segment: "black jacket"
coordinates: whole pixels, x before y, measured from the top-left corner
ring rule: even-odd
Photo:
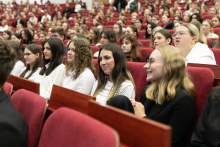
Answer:
[[[191,143],[190,147],[219,147],[220,145],[220,102],[215,102],[213,98],[213,93],[217,91],[218,93],[219,91],[219,89],[215,88],[210,93],[206,101],[206,104],[200,117],[197,123],[196,127],[192,136]]]
[[[20,24],[24,25],[22,26],[25,27],[25,23],[21,18],[20,23]],[[16,19],[15,26],[16,27],[18,23]]]
[[[116,8],[118,12],[118,7],[119,1],[121,2],[120,8],[122,8],[119,10],[124,9],[125,9],[126,5],[127,7],[127,2],[125,0],[121,0],[115,0],[113,6],[116,7]]]

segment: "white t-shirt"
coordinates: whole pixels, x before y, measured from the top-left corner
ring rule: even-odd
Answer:
[[[62,87],[64,87],[68,89],[69,89],[85,94],[89,95],[91,92],[93,86],[96,80],[94,75],[90,69],[86,68],[84,70],[77,78],[78,79],[73,80],[72,78],[75,72],[75,71],[76,70],[72,71],[72,67],[68,72],[67,75],[65,75],[63,80]]]
[[[0,26],[0,32],[2,32],[8,30],[8,25],[3,26],[5,27]]]
[[[48,13],[47,15],[47,19],[48,18],[50,22],[51,18],[51,17]],[[45,17],[45,15],[43,15],[41,20],[42,24]]]
[[[11,72],[11,75],[18,76],[21,71],[25,66],[23,62],[21,61],[17,61],[14,66]]]
[[[216,34],[211,32],[206,36],[204,37],[208,38],[218,38],[220,37]]]
[[[35,81],[36,76],[38,75],[40,70],[41,70],[40,66],[28,79],[28,80],[33,81]],[[18,76],[20,76],[26,69],[26,67],[24,67],[21,72],[20,72]],[[27,71],[24,77],[25,79],[28,75],[29,77],[29,74],[32,72],[28,71],[28,73]]]
[[[52,90],[53,84],[60,86],[62,86],[63,79],[65,72],[65,65],[63,64],[61,64],[58,66],[47,76],[45,74],[43,75],[38,74],[35,79],[35,82],[40,83],[40,95],[48,100],[50,99],[51,92]],[[45,65],[48,70],[48,68],[50,63],[46,64],[48,65]]]
[[[135,99],[135,91],[134,86],[131,81],[127,80],[126,81],[122,83],[118,91],[115,95],[115,96],[118,95],[123,95],[129,98],[130,99]],[[109,93],[113,87],[113,83],[109,81],[108,80],[105,87],[96,97],[96,101],[102,104],[106,104],[106,98],[107,98]],[[93,96],[95,90],[96,90],[98,83],[98,81],[96,81],[93,87],[91,94]]]
[[[79,4],[77,5],[75,5],[75,9],[74,12],[78,12],[81,8],[81,5]]]
[[[197,42],[194,47],[193,47],[189,53],[185,58],[185,64],[188,65],[186,64],[190,63],[207,64],[216,65],[216,63],[215,58],[213,53],[207,46],[202,44],[198,42]]]

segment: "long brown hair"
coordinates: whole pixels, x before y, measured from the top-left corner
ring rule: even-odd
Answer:
[[[89,43],[86,39],[80,38],[75,38],[70,41],[67,47],[69,50],[69,46],[72,42],[74,44],[75,48],[75,56],[74,67],[76,68],[72,70],[75,70],[75,73],[72,78],[74,80],[78,78],[78,77],[85,69],[86,68],[90,69],[94,75],[95,77],[96,71],[93,62],[93,58],[92,51],[91,47]],[[68,72],[73,66],[73,63],[68,63],[66,58],[66,76]]]
[[[137,59],[141,62],[142,61],[142,57],[138,44],[137,37],[133,34],[126,34],[122,36],[120,40],[121,45],[124,39],[126,39],[130,41],[131,42],[131,46],[130,57],[132,59]]]
[[[95,36],[94,42],[96,43],[93,45],[95,45],[99,42],[100,38],[100,36],[99,29],[96,27],[93,28],[89,30],[92,30]],[[91,46],[93,42],[92,39],[88,39],[90,40],[90,44]]]

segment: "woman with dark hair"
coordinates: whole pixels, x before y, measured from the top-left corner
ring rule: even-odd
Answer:
[[[182,21],[182,17],[178,15],[176,15],[173,17],[173,21],[168,22],[163,28],[164,29],[173,29],[174,28],[174,24],[179,21]]]
[[[164,10],[163,15],[161,16],[165,15],[169,18],[170,18],[170,14],[169,10]]]
[[[150,4],[149,3],[148,8],[151,12],[157,12],[154,6],[152,5],[154,4]]]
[[[120,39],[120,38],[123,34],[122,30],[122,26],[118,23],[114,24],[113,28],[115,32],[116,36],[116,39]]]
[[[200,14],[196,13],[193,13],[190,17],[190,22],[194,21],[195,20],[199,21],[202,25],[203,20]]]
[[[220,87],[218,86],[211,91],[206,101],[206,104],[200,116],[198,121],[191,139],[191,143],[190,147],[215,147],[219,146],[220,142],[219,138],[220,134],[220,121],[219,117],[220,99]]]
[[[11,40],[11,32],[9,30],[5,30],[4,32],[3,30],[3,36],[4,40]]]
[[[125,34],[133,34],[137,37],[139,37],[139,34],[137,28],[134,26],[128,26],[126,29]],[[138,41],[138,45],[140,46],[144,46],[143,45],[142,43]]]
[[[142,56],[139,48],[137,39],[135,35],[133,34],[126,34],[122,36],[120,40],[121,48],[122,48],[124,53],[126,57],[127,58],[131,58],[133,62],[141,62],[142,60]]]
[[[110,43],[101,47],[100,50],[98,57],[98,61],[99,67],[97,80],[94,85],[92,90],[91,95],[96,97],[96,101],[102,104],[105,104],[112,97],[118,95],[123,95],[128,97],[132,99],[135,99],[135,86],[133,78],[130,72],[129,73],[127,62],[123,51],[120,46],[114,43]]]
[[[100,36],[99,29],[97,27],[93,27],[95,28],[90,29],[89,33],[89,37],[90,45],[99,46],[102,44],[98,41],[101,41],[99,40]]]
[[[17,54],[16,62],[14,67],[11,72],[11,75],[18,76],[21,71],[25,66],[24,64],[24,60],[22,54],[22,49],[19,43],[16,41],[15,41],[10,40],[6,42],[9,44],[9,45]]]
[[[40,35],[39,39],[40,39],[41,46],[43,46],[47,36],[47,33],[46,32],[42,32],[38,35]]]
[[[21,31],[22,38],[23,42],[23,44],[28,44],[26,45],[31,44],[35,44],[35,40],[34,42],[33,37],[31,33],[28,29],[25,29]]]
[[[34,81],[36,76],[37,76],[41,68],[40,69],[41,65],[41,49],[39,45],[35,44],[29,44],[31,45],[27,45],[24,51],[24,58],[26,62],[26,67],[23,68],[21,72],[18,76],[29,80]]]
[[[35,82],[40,83],[40,95],[48,100],[50,99],[52,88],[54,84],[60,86],[62,85],[64,73],[65,73],[65,65],[63,64],[63,60],[64,48],[63,44],[61,40],[57,38],[51,38],[47,40],[46,40],[44,45],[43,48],[43,66],[41,70],[35,79]]]
[[[66,65],[66,70],[64,78],[62,85],[62,87],[64,87],[78,92],[89,95],[96,80],[95,77],[96,72],[94,67],[91,49],[89,42],[85,39],[81,38],[77,38],[72,40],[71,40],[67,47],[68,48],[67,53],[67,57],[65,67]]]
[[[22,51],[24,51],[24,47],[22,45],[22,38],[21,34],[17,33],[15,33],[11,36],[11,40],[13,40],[19,42],[20,45],[22,49]]]
[[[111,98],[107,103],[107,104],[127,111],[133,113],[137,116],[141,118],[145,118],[153,120],[168,125],[172,127],[172,147],[183,147],[187,146],[187,141],[189,136],[190,130],[195,114],[195,106],[193,98],[195,95],[195,89],[193,84],[186,70],[185,66],[185,62],[183,57],[180,51],[176,48],[170,45],[166,45],[158,48],[153,51],[147,63],[144,67],[147,73],[147,79],[145,80],[152,82],[152,84],[145,87],[142,92],[140,98],[140,102],[133,100],[129,97],[119,95]]]
[[[138,30],[144,30],[142,28],[143,20],[142,19],[138,17],[136,20],[135,25],[135,26],[137,29]]]
[[[152,31],[156,26],[157,28],[157,25],[155,23],[151,22],[150,21],[147,25],[145,35],[145,39],[150,39]]]

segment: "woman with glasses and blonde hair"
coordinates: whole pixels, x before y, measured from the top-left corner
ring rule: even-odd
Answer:
[[[110,100],[113,96],[119,95],[123,95],[128,97],[132,99],[135,99],[135,86],[133,78],[131,74],[128,69],[127,61],[123,51],[120,46],[114,43],[110,43],[101,47],[100,50],[98,57],[98,61],[99,67],[97,79],[93,87],[91,94],[92,95],[96,97],[96,101],[102,104],[106,104],[106,102]]]
[[[176,48],[170,45],[166,45],[158,48],[153,51],[147,63],[144,67],[147,73],[147,80],[153,83],[142,90],[140,98],[140,102],[132,100],[128,97],[124,96],[116,96],[111,98],[106,104],[131,112],[140,117],[154,120],[172,126],[172,147],[186,146],[188,141],[188,137],[190,130],[195,114],[195,106],[193,98],[195,95],[195,91],[194,86],[185,68],[185,62],[183,57],[180,51]]]
[[[186,65],[188,64],[186,63],[192,63],[207,64],[211,64],[216,65],[216,63],[215,58],[213,53],[207,46],[200,43],[199,31],[195,25],[187,23],[183,24],[181,24],[176,30],[172,37],[173,37],[175,46],[176,47],[179,49],[183,56],[184,56]]]
[[[92,53],[91,48],[89,42],[85,39],[81,38],[77,38],[70,41],[67,48],[67,60],[65,65],[66,67],[65,75],[63,80],[62,87],[64,87],[81,93],[89,95],[95,82],[95,69],[92,58]]]

